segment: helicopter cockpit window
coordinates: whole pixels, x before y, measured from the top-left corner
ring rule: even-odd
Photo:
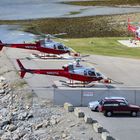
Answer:
[[[58,47],[59,50],[64,50],[64,48],[62,44],[59,44]]]
[[[89,77],[90,76],[95,76],[95,72],[90,70],[88,72]]]
[[[41,45],[44,47],[45,47],[45,40],[40,40]]]
[[[87,75],[87,71],[85,69],[84,71],[84,75]]]
[[[56,45],[54,44],[53,48],[54,46],[54,49],[56,49]]]
[[[99,77],[103,76],[98,72],[95,74]]]
[[[74,68],[72,64],[71,63],[68,67],[69,70],[72,71],[74,70]]]

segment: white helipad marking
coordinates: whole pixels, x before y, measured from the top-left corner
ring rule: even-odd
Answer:
[[[140,47],[140,41],[132,41],[132,42],[129,40],[118,40],[118,42],[128,47],[135,48]]]

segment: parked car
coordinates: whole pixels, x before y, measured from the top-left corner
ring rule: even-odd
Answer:
[[[88,107],[93,111],[98,111],[98,107],[100,103],[101,105],[104,100],[109,100],[109,99],[113,100],[117,99],[124,100],[126,102],[128,101],[123,97],[118,97],[112,96],[110,97],[106,97],[100,100],[96,101],[89,102]]]
[[[110,100],[105,100],[101,103],[103,104],[98,105],[100,106],[98,107],[100,112],[103,112],[105,116],[110,117],[114,114],[117,113],[122,113],[120,114],[125,113],[126,115],[126,113],[131,115],[132,117],[136,117],[138,112],[140,111],[140,106],[129,104],[129,103],[122,100],[117,100],[119,99],[115,100],[112,100],[108,99]]]

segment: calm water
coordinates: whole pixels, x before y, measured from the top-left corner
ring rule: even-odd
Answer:
[[[34,40],[35,36],[33,34],[25,32],[19,31],[18,32],[19,26],[15,25],[9,25],[11,26],[7,25],[0,25],[0,35],[1,33],[0,40],[4,43],[23,43],[24,41],[31,42]]]
[[[89,7],[81,6],[76,6],[63,4],[57,3],[63,0],[0,0],[0,20],[6,20],[6,19],[10,20],[15,19],[13,20],[20,19],[32,19],[36,18],[55,17],[72,17],[85,16],[89,16],[94,15],[92,16],[99,15],[117,14],[121,13],[138,12],[140,12],[140,8],[124,8],[104,7],[96,6],[98,7],[87,6]],[[71,15],[70,12],[81,12],[78,14]],[[67,1],[69,0],[64,0]]]

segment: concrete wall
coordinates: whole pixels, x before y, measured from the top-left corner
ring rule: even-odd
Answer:
[[[56,87],[54,94],[54,104],[58,105],[62,105],[66,102],[70,102],[71,103],[75,106],[87,106],[90,101],[100,100],[101,99],[105,97],[112,96],[121,96],[126,98],[129,102],[130,103],[140,105],[140,90],[124,89],[89,89],[91,88],[87,89],[57,89]]]
[[[55,89],[54,92],[54,104],[57,105],[62,105],[66,102],[72,103],[74,106],[81,106],[82,104],[82,97],[81,90],[77,90],[71,89],[72,90],[60,89]]]

